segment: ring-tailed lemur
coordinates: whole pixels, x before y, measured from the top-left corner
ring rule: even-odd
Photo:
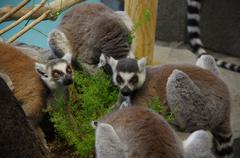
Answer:
[[[233,154],[232,141],[232,134],[230,122],[230,97],[227,85],[224,82],[220,77],[213,57],[205,55],[199,58],[197,62],[197,66],[184,64],[170,64],[152,67],[145,67],[146,60],[144,58],[137,60],[128,58],[124,59],[116,60],[112,58],[107,58],[107,61],[112,68],[113,74],[113,83],[118,86],[120,91],[119,101],[119,105],[130,98],[130,105],[138,105],[147,106],[152,98],[158,97],[163,106],[167,106],[169,110],[173,112],[175,119],[175,123],[181,130],[194,131],[200,129],[209,129],[214,136],[213,139],[215,154],[221,157],[227,156],[231,158]],[[204,69],[209,67],[209,70]]]
[[[38,137],[35,136],[33,130],[29,124],[23,110],[22,109],[20,104],[15,97],[13,93],[4,82],[4,81],[1,77],[0,80],[0,130],[0,149],[1,157],[8,158],[16,158],[14,157],[23,158],[46,158],[48,153],[44,152],[44,147],[39,142]]]
[[[49,33],[48,43],[53,52],[59,57],[68,52],[72,53],[74,61],[77,61],[83,69],[89,72],[96,72],[96,67],[99,62],[99,58],[102,53],[107,56],[111,56],[117,59],[124,58],[128,56],[134,56],[133,53],[134,45],[131,45],[129,36],[131,35],[132,22],[128,16],[125,12],[114,12],[103,4],[82,3],[77,5],[65,14],[58,28]],[[106,71],[112,70],[106,65]]]
[[[200,23],[200,18],[201,0],[187,0],[187,32],[188,36],[189,44],[192,49],[194,53],[196,53],[200,56],[208,54],[204,48],[203,44],[200,37],[200,27],[199,29]],[[240,72],[240,65],[238,65],[226,62],[215,58],[216,62],[216,64],[220,67],[233,71],[238,72]]]
[[[102,118],[98,123],[93,123],[96,127],[96,141],[95,145],[96,149],[96,154],[97,158],[145,158],[149,157],[154,158],[183,158],[184,153],[183,152],[181,142],[178,140],[176,135],[169,125],[161,116],[149,109],[145,107],[133,106],[135,107],[127,107],[113,112]]]
[[[7,44],[0,42],[0,53],[4,55],[0,59],[0,72],[7,76],[6,80],[10,79],[14,88],[13,90],[14,94],[19,101],[22,102],[22,107],[27,117],[33,126],[40,135],[42,135],[41,130],[39,127],[39,123],[41,119],[43,114],[42,110],[46,107],[47,103],[52,101],[54,95],[63,92],[66,87],[73,82],[72,79],[71,58],[71,54],[67,54],[62,57],[64,58],[50,60],[45,64],[38,63],[34,60],[21,52],[17,49]]]
[[[96,152],[97,158],[106,158],[110,157],[115,158],[150,157],[155,158],[175,158],[179,157],[190,158],[213,158],[211,153],[211,149],[210,138],[207,132],[202,130],[196,131],[189,136],[184,142],[183,140],[183,145],[178,137],[168,124],[161,116],[150,110],[146,108],[138,106],[128,107],[114,112],[106,116],[98,122],[94,121],[92,125],[96,128],[95,137],[95,142]]]

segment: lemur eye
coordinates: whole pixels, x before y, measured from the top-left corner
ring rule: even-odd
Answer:
[[[70,66],[68,66],[66,70],[67,73],[71,74],[72,72],[72,70]]]
[[[124,82],[121,76],[119,75],[117,75],[116,79],[119,84],[123,83]]]
[[[136,84],[138,81],[138,76],[136,75],[134,75],[130,80],[129,82],[132,84]]]
[[[61,71],[57,70],[53,70],[52,75],[54,78],[58,78],[64,75],[65,74]]]

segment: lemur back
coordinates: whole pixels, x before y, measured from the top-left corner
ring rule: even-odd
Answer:
[[[3,43],[0,43],[0,52],[2,55],[0,59],[0,72],[7,74],[10,78],[13,84],[14,88],[14,94],[19,101],[22,102],[23,106],[22,106],[26,114],[29,119],[35,119],[40,116],[41,110],[46,104],[45,101],[45,96],[46,98],[48,90],[47,88],[43,83],[35,71],[35,60],[31,59],[25,55],[15,48]]]
[[[49,45],[54,52],[57,56],[61,56],[65,53],[69,52],[73,54],[73,59],[77,60],[81,65],[81,66],[90,71],[96,67],[99,62],[99,58],[102,53],[108,56],[111,56],[117,59],[127,57],[131,52],[131,43],[129,43],[130,27],[125,24],[126,22],[129,26],[131,23],[130,19],[127,17],[127,14],[122,14],[116,13],[101,3],[97,4],[86,3],[82,3],[77,5],[65,14],[58,28],[52,31],[49,35]],[[120,16],[126,15],[122,19]]]
[[[149,109],[144,107],[137,106],[135,107],[130,107],[115,111],[109,114],[99,121],[98,125],[100,129],[96,129],[96,142],[97,158],[109,157],[122,158],[137,158],[135,157],[142,158],[183,158],[183,153],[181,143],[176,136],[174,132],[168,124],[161,116]],[[113,129],[106,126],[101,127],[103,123],[111,125]],[[108,152],[113,152],[113,154],[116,154],[117,150],[119,155],[108,155]],[[108,144],[105,139],[109,139],[113,140]],[[113,133],[110,132],[112,129]]]
[[[187,33],[189,44],[192,49],[193,53],[197,54],[199,56],[208,54],[206,50],[205,49],[200,37],[200,13],[203,0],[187,0]],[[218,59],[215,58],[216,62],[216,64],[220,67],[236,72],[240,72],[240,65],[233,64],[222,60]]]
[[[126,101],[128,106],[148,106],[152,98],[159,98],[162,106],[165,106],[173,113],[175,120],[174,124],[178,126],[181,130],[185,130],[190,132],[201,129],[210,130],[214,137],[213,138],[214,149],[215,155],[221,157],[228,156],[229,158],[233,156],[232,139],[232,134],[230,120],[230,112],[231,106],[228,88],[220,76],[218,69],[214,63],[214,58],[206,55],[199,58],[197,62],[197,66],[193,65],[188,65],[170,64],[144,68],[146,60],[143,58],[138,60],[132,59],[126,59],[116,60],[112,58],[107,58],[107,62],[111,65],[113,73],[113,81],[115,85],[117,85],[120,91],[119,98],[121,107],[126,106]]]
[[[35,136],[33,131],[29,124],[20,104],[14,96],[14,95],[8,87],[4,82],[2,78],[0,78],[0,130],[0,149],[1,157],[8,158],[16,158],[14,157],[23,158],[42,158],[47,157],[46,153],[44,153],[44,150],[36,136]]]

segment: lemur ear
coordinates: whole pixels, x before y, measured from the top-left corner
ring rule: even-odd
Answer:
[[[94,129],[96,129],[98,125],[98,121],[93,121],[92,120],[91,125]]]
[[[61,58],[65,60],[70,64],[71,64],[72,58],[72,54],[70,53],[67,53]]]
[[[47,78],[48,76],[46,72],[47,72],[46,69],[46,65],[38,63],[35,63],[35,70],[40,77],[42,77]]]
[[[143,58],[139,59],[138,62],[139,71],[142,72],[144,69],[145,71],[146,59],[144,56]]]
[[[107,63],[107,57],[102,53],[99,59],[98,67],[100,68],[101,67],[105,66]]]
[[[107,62],[111,67],[113,71],[115,71],[118,61],[119,60],[116,60],[112,57],[108,58],[107,57]]]

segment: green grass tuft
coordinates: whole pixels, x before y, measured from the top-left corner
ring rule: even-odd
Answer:
[[[99,119],[102,116],[110,111],[113,104],[116,102],[117,98],[118,92],[116,88],[112,86],[110,77],[106,75],[102,71],[98,71],[95,75],[90,75],[86,73],[82,72],[74,72],[74,85],[70,89],[70,99],[69,104],[65,105],[62,97],[56,98],[56,101],[48,110],[51,116],[51,120],[54,124],[56,131],[60,137],[66,139],[69,144],[74,146],[76,150],[77,155],[82,158],[87,158],[92,157],[94,146],[94,130],[91,126],[91,121]]]
[[[160,98],[154,97],[152,98],[151,98],[148,104],[148,106],[156,112],[163,116],[170,124],[174,119],[174,112],[168,111],[167,107],[162,105],[161,104],[160,100],[158,99]]]

